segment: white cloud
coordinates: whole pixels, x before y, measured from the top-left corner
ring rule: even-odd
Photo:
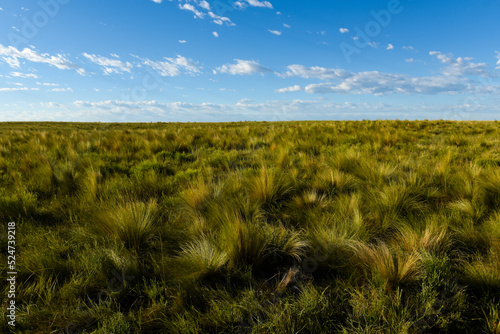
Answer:
[[[184,44],[188,42],[185,40],[179,40],[177,41],[181,44]]]
[[[206,15],[205,14],[196,9],[193,5],[185,3],[183,4],[179,4],[179,8],[183,10],[187,10],[193,12],[195,16],[195,18],[202,18]]]
[[[308,67],[301,65],[296,64],[294,65],[290,65],[287,67],[288,71],[280,76],[285,77],[299,77],[308,79],[311,78],[317,78],[322,80],[341,79],[346,78],[352,76],[351,73],[343,69],[331,69],[317,66],[313,67]]]
[[[200,1],[199,4],[200,7],[208,11],[210,11],[211,10],[210,5],[208,2],[203,0],[204,1]]]
[[[273,9],[273,5],[269,2],[268,1],[248,0],[243,0],[246,2],[241,1],[237,1],[235,4],[239,7],[242,8],[246,7],[248,5],[254,7],[259,7]]]
[[[0,114],[0,121],[9,121],[50,120],[120,122],[129,121],[152,122],[191,122],[195,120],[202,122],[260,120],[272,121],[299,120],[311,120],[382,119],[448,119],[453,118],[453,111],[459,109],[465,119],[497,119],[500,114],[500,107],[496,104],[484,104],[476,105],[472,112],[468,112],[468,103],[462,101],[436,105],[431,105],[419,102],[412,104],[406,102],[391,104],[379,102],[355,102],[339,97],[336,102],[317,98],[309,100],[296,99],[290,101],[274,100],[257,102],[247,99],[243,99],[234,104],[192,103],[179,102],[163,103],[155,101],[139,101],[135,102],[110,100],[106,101],[78,101],[68,104],[62,104],[55,102],[42,102],[20,112],[20,107],[16,103],[8,106],[14,110],[6,110]]]
[[[486,63],[475,63],[471,62],[472,58],[464,58],[460,57],[456,58],[452,55],[445,55],[438,51],[431,51],[428,55],[434,56],[443,63],[447,65],[441,71],[444,75],[449,76],[477,76],[488,77],[492,74],[487,70],[488,66]]]
[[[405,62],[410,63],[414,63],[415,61],[415,59],[411,58],[407,58],[409,59],[405,59]]]
[[[259,74],[263,74],[267,72],[273,72],[268,68],[263,66],[256,61],[253,61],[236,59],[235,58],[236,64],[226,64],[218,68],[214,73],[226,73],[234,75],[246,75]]]
[[[161,4],[163,0],[151,0],[156,3]]]
[[[283,88],[276,90],[276,92],[281,93],[292,92],[296,92],[304,90],[301,86],[297,85],[296,85],[288,87],[284,88]]]
[[[12,88],[8,87],[10,88],[0,88],[0,92],[5,92],[22,91],[37,91],[40,89],[36,88],[18,87]]]
[[[133,67],[131,63],[127,62],[123,62],[116,59],[112,59],[92,54],[82,53],[83,56],[99,66],[103,67],[104,74],[108,75],[114,73],[121,73],[126,72],[130,73]]]
[[[192,0],[191,3],[184,3],[180,0],[179,1],[179,7],[181,10],[185,10],[189,11],[193,13],[195,18],[199,18],[203,19],[207,16],[211,18],[213,23],[220,25],[222,25],[225,23],[230,26],[234,26],[235,24],[231,22],[231,20],[227,17],[223,17],[216,14],[211,11],[210,4],[206,1]]]
[[[36,82],[37,85],[48,86],[59,86],[59,84],[53,83],[46,83]]]
[[[341,28],[339,29],[340,33],[345,34],[343,33],[348,33],[349,31],[349,29],[345,28]]]
[[[236,26],[229,17],[219,16],[217,9],[222,9],[216,7],[233,7],[237,9],[243,10],[249,7],[256,7],[273,9],[273,5],[269,1],[249,0],[233,1],[217,4],[219,1],[211,2],[213,1],[199,0],[177,0],[180,9],[192,12],[195,18],[205,19],[206,18],[210,18],[212,22],[218,25]],[[161,4],[162,0],[153,0],[153,1]],[[176,0],[168,0],[172,2]]]
[[[70,88],[54,88],[50,90],[53,92],[72,92],[74,91]]]
[[[225,23],[229,26],[235,26],[235,24],[231,22],[231,20],[227,17],[225,17],[219,16],[210,11],[209,10],[208,14],[213,20],[212,22],[219,25],[223,25]]]
[[[182,56],[178,55],[177,58],[170,58],[164,57],[165,61],[154,61],[147,59],[138,58],[142,60],[142,64],[149,66],[158,72],[162,76],[167,77],[171,77],[180,75],[183,71],[192,74],[196,73],[200,73],[200,68],[197,62],[195,62]]]
[[[386,46],[386,50],[393,50],[394,48],[394,46],[393,45],[389,43],[387,47]]]
[[[269,32],[275,35],[280,36],[282,35],[282,32],[281,31],[273,30],[269,30]]]
[[[27,78],[33,78],[35,79],[39,77],[35,74],[29,73],[29,74],[17,72],[11,72],[10,75],[14,77]]]
[[[494,51],[496,52],[496,56],[498,60],[496,64],[497,65],[496,69],[500,69],[500,51]]]
[[[470,90],[471,88],[467,80],[451,77],[442,76],[428,77],[413,77],[406,75],[383,73],[376,71],[367,71],[353,74],[352,76],[342,81],[334,83],[330,82],[317,84],[311,84],[305,87],[306,93],[318,93],[322,94],[326,93],[349,94],[373,94],[377,95],[390,94],[430,94],[466,92]]]
[[[287,24],[283,23],[283,27],[287,28],[291,28],[291,26]]]
[[[403,46],[402,49],[410,51],[410,50],[414,50],[416,49],[412,46]]]
[[[0,55],[5,62],[9,64],[13,68],[20,68],[20,58],[31,62],[48,64],[57,68],[66,70],[71,69],[75,70],[82,75],[86,72],[81,67],[67,60],[64,56],[59,54],[55,56],[51,56],[48,54],[41,54],[31,49],[26,48],[21,51],[16,48],[12,46],[6,47],[0,44]]]
[[[452,94],[475,93],[479,91],[492,92],[500,92],[500,85],[479,85],[477,81],[467,77],[474,76],[491,77],[491,73],[486,70],[486,64],[478,64],[470,62],[471,58],[456,58],[451,55],[444,55],[439,52],[430,52],[447,65],[441,70],[441,74],[433,76],[416,77],[402,74],[383,73],[376,71],[352,72],[341,69],[335,69],[320,67],[308,67],[296,64],[288,66],[286,73],[276,74],[283,78],[296,77],[308,79],[319,79],[328,82],[318,83],[311,83],[303,88],[297,85],[278,89],[277,92],[286,92],[303,90],[308,93],[317,94],[333,93],[338,94],[373,94],[377,95],[390,94]],[[414,62],[411,57],[405,62]]]
[[[219,34],[215,31],[213,31],[212,33],[214,37],[217,37],[215,38],[219,37]]]

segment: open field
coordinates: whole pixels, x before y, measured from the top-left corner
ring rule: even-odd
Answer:
[[[390,121],[324,122],[183,124],[0,123],[0,258],[2,295],[7,296],[7,222],[16,222],[17,310],[16,333],[492,333],[500,333],[500,122]],[[7,333],[7,298],[3,297],[0,331]]]

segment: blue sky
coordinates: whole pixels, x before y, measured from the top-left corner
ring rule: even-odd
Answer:
[[[0,121],[205,121],[363,119],[500,119],[500,2],[492,0],[417,1],[405,0],[312,0],[308,1],[280,0],[137,0],[133,1],[61,0],[15,1],[0,0]]]

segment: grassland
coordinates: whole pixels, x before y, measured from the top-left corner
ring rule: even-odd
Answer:
[[[13,329],[6,324],[6,297],[1,310],[0,332],[37,333],[462,333],[500,333],[500,122],[361,121],[349,122],[232,123],[220,124],[120,124],[0,123],[0,241],[1,291],[6,296],[7,247],[7,221],[17,222],[17,326]]]

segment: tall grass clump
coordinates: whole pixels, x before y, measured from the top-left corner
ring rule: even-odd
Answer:
[[[266,210],[271,210],[279,206],[280,203],[291,193],[293,189],[290,181],[286,175],[278,169],[262,166],[255,175],[248,180],[249,194],[251,199],[258,202]]]
[[[138,250],[145,245],[148,240],[152,237],[154,228],[157,222],[158,214],[158,206],[155,200],[151,200],[147,202],[127,202],[119,204],[112,204],[101,209],[95,216],[93,222],[97,230],[106,236],[124,243],[127,248]]]

